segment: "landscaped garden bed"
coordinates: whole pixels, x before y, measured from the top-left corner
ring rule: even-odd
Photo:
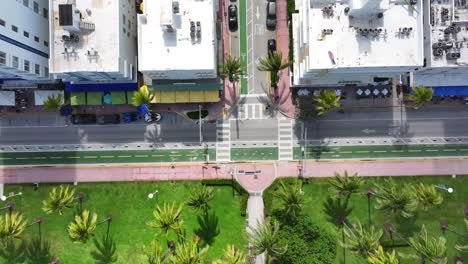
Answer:
[[[151,228],[148,223],[157,221],[153,214],[158,204],[162,209],[165,204],[171,207],[174,202],[177,209],[183,203],[183,208],[181,212],[181,232],[187,237],[187,241],[193,241],[195,234],[201,238],[200,247],[210,246],[205,256],[208,260],[221,258],[228,244],[233,245],[246,253],[245,219],[240,213],[240,203],[241,197],[236,190],[228,186],[209,186],[213,191],[213,199],[208,203],[210,207],[203,210],[197,210],[188,205],[189,196],[202,187],[202,182],[179,182],[104,183],[81,183],[76,186],[67,184],[70,188],[75,189],[75,197],[82,191],[85,195],[82,205],[83,209],[97,214],[97,222],[105,220],[108,215],[112,214],[112,220],[110,224],[109,236],[115,241],[116,249],[117,263],[147,263],[144,248],[150,248],[151,241],[155,240],[166,250],[168,241],[173,240],[179,247],[178,236],[173,232],[169,232],[167,236],[158,228]],[[22,195],[9,198],[3,205],[10,201],[15,203],[14,211],[22,214],[28,224],[40,216],[44,217],[41,225],[42,239],[50,242],[51,246],[50,251],[52,256],[58,256],[61,263],[96,263],[89,253],[95,248],[93,240],[104,238],[107,230],[107,222],[97,225],[95,235],[90,237],[85,243],[71,240],[67,228],[79,210],[78,198],[74,202],[73,207],[64,209],[62,216],[57,213],[47,214],[42,210],[44,200],[48,199],[50,190],[60,185],[41,184],[36,191],[29,185],[5,185],[5,193],[22,191]],[[20,239],[26,241],[38,235],[37,225],[25,229]],[[151,200],[148,196],[151,192],[154,196]]]
[[[464,211],[468,204],[468,176],[419,176],[417,177],[390,177],[395,185],[396,194],[409,191],[409,199],[417,200],[416,189],[422,182],[426,187],[439,186],[434,189],[443,200],[440,205],[431,205],[426,211],[420,203],[414,203],[415,207],[412,211],[413,216],[400,217],[386,209],[377,209],[379,191],[377,186],[390,186],[389,177],[362,177],[362,184],[358,189],[347,198],[346,193],[337,193],[330,183],[331,179],[317,178],[312,178],[301,183],[301,192],[305,201],[302,207],[300,221],[310,221],[310,226],[314,225],[313,230],[321,230],[321,236],[315,236],[316,243],[309,243],[310,247],[304,247],[302,251],[309,250],[311,259],[318,253],[322,256],[334,254],[331,259],[318,261],[312,263],[340,263],[355,264],[368,263],[367,259],[353,252],[349,247],[343,252],[341,245],[343,236],[341,221],[345,220],[350,229],[356,231],[358,222],[363,226],[364,230],[368,230],[369,220],[374,227],[376,232],[382,231],[380,243],[387,252],[391,252],[392,249],[400,255],[399,263],[408,264],[420,263],[421,254],[408,244],[409,239],[417,236],[424,224],[430,239],[445,238],[446,256],[449,263],[454,263],[455,256],[461,256],[467,261],[468,255],[455,249],[456,245],[467,245],[466,240],[450,231],[454,230],[465,236],[468,231],[465,221]],[[264,192],[265,211],[269,218],[281,221],[281,212],[292,206],[284,206],[284,200],[278,196],[282,188],[281,182],[288,186],[294,186],[294,179],[283,179],[277,181]],[[297,250],[301,247],[303,238],[298,238],[298,234],[293,234],[283,241],[288,244],[288,250]],[[371,186],[370,207],[370,219],[369,219],[367,191]],[[443,232],[440,225],[446,220],[450,230]],[[316,233],[308,230],[301,236],[306,237]],[[333,236],[334,246],[330,247],[329,235]],[[436,263],[431,261],[427,257],[425,263]],[[392,224],[393,230],[389,230],[388,224]],[[449,193],[447,188],[453,188],[453,192]],[[283,255],[277,258],[281,259],[289,256]],[[298,261],[290,263],[307,263]],[[286,227],[289,231],[292,227]],[[439,188],[443,186],[446,190]],[[389,231],[393,232],[391,237]],[[323,251],[324,247],[327,252]],[[342,216],[346,216],[344,220]]]

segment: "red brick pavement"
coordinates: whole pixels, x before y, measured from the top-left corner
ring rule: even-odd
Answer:
[[[296,177],[299,173],[298,164],[293,162],[289,163],[281,163],[265,163],[247,164],[243,163],[235,164],[204,165],[200,164],[175,164],[174,168],[170,164],[160,165],[149,164],[107,165],[94,165],[74,167],[65,166],[61,167],[38,167],[22,168],[16,167],[4,168],[0,170],[0,183],[62,182],[94,182],[117,181],[155,181],[178,180],[227,179],[233,177],[250,192],[257,192],[262,191],[272,183],[276,177]],[[377,161],[353,161],[309,162],[305,165],[304,177],[328,177],[333,176],[335,172],[341,173],[346,170],[351,173],[357,173],[362,176],[395,176],[468,174],[468,159],[454,159],[394,161],[387,160]]]

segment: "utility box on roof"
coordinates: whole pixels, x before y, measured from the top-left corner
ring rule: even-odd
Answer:
[[[80,17],[80,11],[72,4],[59,4],[59,24],[64,30],[74,32],[79,32],[80,30],[80,26],[79,28],[81,18]]]

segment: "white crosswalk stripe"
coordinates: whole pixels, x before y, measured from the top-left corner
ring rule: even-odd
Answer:
[[[279,118],[278,121],[278,144],[279,156],[279,160],[292,160],[293,158],[293,137],[292,120],[290,119],[283,119]]]
[[[230,120],[245,120],[264,119],[269,118],[265,112],[266,111],[265,106],[266,105],[260,104],[243,104],[235,106],[237,107],[234,109],[234,113],[230,116]]]
[[[221,161],[230,161],[231,159],[230,154],[231,150],[230,145],[231,147],[230,136],[230,121],[228,120],[217,120],[217,125],[216,123],[217,128],[216,145],[216,159],[218,162]]]

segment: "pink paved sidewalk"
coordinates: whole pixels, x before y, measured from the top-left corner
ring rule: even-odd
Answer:
[[[282,54],[284,59],[288,61],[289,51],[289,36],[288,23],[287,4],[286,0],[278,0],[277,3],[277,48]],[[278,85],[277,96],[279,96],[279,108],[281,112],[285,115],[289,117],[294,117],[296,110],[295,106],[292,101],[292,95],[290,89],[290,84],[289,67],[281,72],[281,76]]]
[[[3,168],[0,172],[0,183],[63,182],[141,181],[193,180],[208,179],[229,179],[233,177],[250,192],[257,192],[262,191],[267,187],[278,177],[296,177],[299,173],[299,167],[297,163],[258,163],[256,164],[247,164],[191,165],[161,166],[130,164],[128,166],[106,165],[71,167],[59,167]],[[356,161],[310,162],[305,165],[304,177],[328,177],[333,176],[335,172],[342,173],[346,170],[350,173],[357,173],[362,176],[402,176],[425,175],[441,175],[468,174],[468,160],[462,159],[446,159],[444,160],[385,161],[360,162]]]

